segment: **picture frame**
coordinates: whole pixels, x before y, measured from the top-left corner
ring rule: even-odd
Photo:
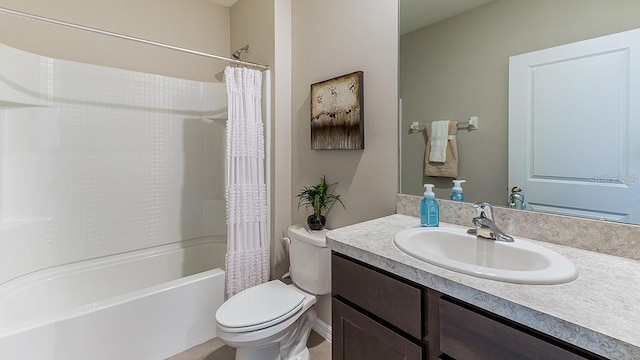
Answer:
[[[316,150],[355,150],[364,149],[363,74],[361,70],[334,78],[312,84],[310,92],[310,101],[311,113],[310,117],[311,133],[311,149]]]

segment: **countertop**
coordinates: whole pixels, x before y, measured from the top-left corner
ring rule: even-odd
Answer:
[[[335,251],[461,300],[605,357],[613,359],[640,359],[640,265],[639,261],[528,239],[527,240],[555,251],[571,260],[578,268],[579,278],[569,283],[557,285],[523,285],[484,279],[455,272],[421,261],[398,250],[392,240],[397,233],[405,229],[419,226],[419,218],[396,214],[329,231],[326,235],[328,246]],[[461,227],[457,225],[441,223],[440,227]]]

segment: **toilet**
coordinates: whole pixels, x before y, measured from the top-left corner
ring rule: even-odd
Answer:
[[[312,231],[296,225],[288,227],[288,235],[291,279],[293,283],[288,285],[280,280],[275,280],[246,289],[230,298],[220,306],[215,315],[218,337],[227,345],[236,348],[236,360],[309,360],[309,353],[306,344],[310,331],[316,320],[317,314],[313,306],[316,302],[316,296],[329,294],[331,288],[330,251],[326,244],[325,234],[329,230]]]

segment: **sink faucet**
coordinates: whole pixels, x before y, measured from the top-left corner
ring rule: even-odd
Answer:
[[[493,217],[493,212],[491,204],[487,203],[475,203],[474,206],[477,216],[473,218],[473,222],[476,227],[475,229],[470,229],[466,232],[469,234],[488,239],[507,242],[513,242],[514,239],[500,230],[495,223]]]

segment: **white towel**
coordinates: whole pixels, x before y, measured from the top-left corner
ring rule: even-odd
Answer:
[[[434,177],[440,177],[457,178],[458,174],[458,156],[456,135],[457,133],[457,121],[449,121],[448,140],[446,147],[446,162],[433,162],[429,161],[431,152],[432,127],[430,123],[425,124],[425,130],[427,137],[427,144],[425,148],[425,158],[424,174],[425,176]]]
[[[446,155],[447,143],[449,139],[448,129],[449,127],[449,120],[444,120],[442,121],[433,121],[431,124],[431,148],[430,150],[429,161],[434,162],[446,162]]]

